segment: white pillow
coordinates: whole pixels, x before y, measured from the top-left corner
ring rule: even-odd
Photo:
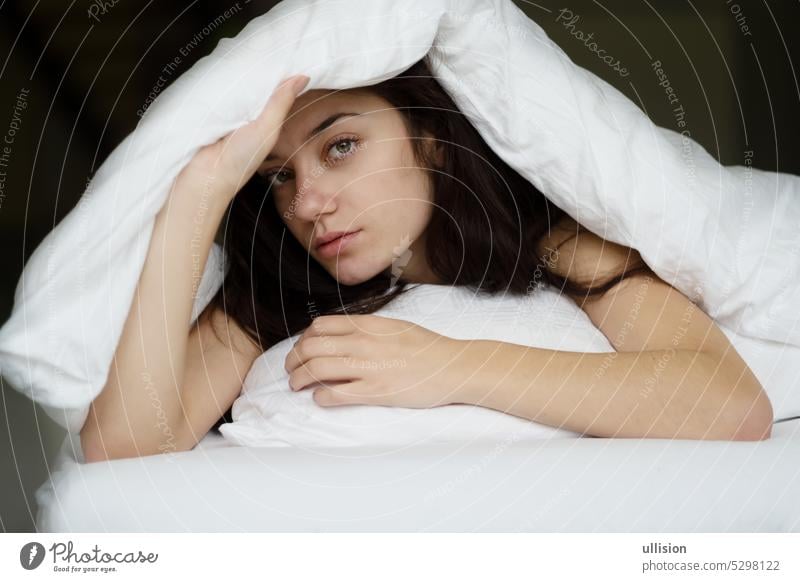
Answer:
[[[595,75],[575,65],[511,0],[325,0],[286,0],[252,21],[234,38],[225,39],[156,98],[136,128],[102,164],[77,207],[66,216],[33,253],[18,284],[11,317],[0,331],[0,371],[13,386],[38,402],[68,430],[79,431],[90,403],[105,383],[142,268],[154,221],[176,175],[200,147],[213,142],[255,117],[281,79],[300,72],[312,77],[307,89],[343,89],[376,83],[398,74],[430,51],[432,71],[493,149],[574,218],[604,238],[637,248],[653,271],[699,303],[714,318],[745,336],[800,345],[800,275],[800,178],[744,167],[722,167],[690,138],[654,125],[632,101]],[[777,414],[800,413],[800,394],[795,394]]]
[[[228,441],[243,446],[256,446],[317,448],[371,445],[395,449],[422,443],[487,441],[504,443],[555,438],[578,438],[581,434],[564,428],[552,427],[481,406],[459,404],[423,409],[359,405],[322,407],[313,400],[313,386],[292,392],[284,366],[286,356],[300,333],[272,347],[256,360],[245,380],[242,393],[232,405],[233,422],[221,425],[219,430]],[[441,334],[458,339],[488,339],[557,350],[581,352],[615,352],[610,343],[576,304],[552,288],[540,288],[523,297],[510,295],[480,296],[465,288],[442,285],[420,285],[414,287],[374,314],[412,322]],[[539,388],[556,391],[558,384]],[[390,361],[386,374],[392,374]],[[495,386],[486,386],[487,394]]]

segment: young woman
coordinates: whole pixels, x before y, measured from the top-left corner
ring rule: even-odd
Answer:
[[[604,240],[580,226],[493,152],[420,60],[401,75],[378,84],[343,91],[311,90],[296,98],[308,78],[292,78],[276,90],[259,118],[214,144],[201,149],[178,177],[168,202],[158,216],[137,293],[119,345],[107,386],[94,402],[81,436],[86,461],[191,449],[237,398],[249,367],[258,355],[284,338],[303,332],[285,361],[292,390],[313,389],[318,405],[365,404],[429,408],[458,402],[482,406],[592,436],[756,440],[770,437],[773,408],[757,379],[712,320],[686,297],[655,276],[634,250]],[[554,285],[574,299],[618,351],[612,354],[560,352],[489,340],[464,341],[445,337],[408,322],[371,314],[418,283],[467,286],[479,293],[532,293],[538,283]],[[196,283],[216,233],[226,214],[224,247],[230,264],[223,286],[187,334]],[[389,371],[351,363],[403,358],[409,365]]]

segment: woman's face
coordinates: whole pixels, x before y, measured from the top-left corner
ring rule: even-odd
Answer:
[[[387,102],[374,94],[358,91],[311,90],[300,96],[295,102],[281,130],[277,143],[257,171],[271,183],[275,207],[290,231],[311,256],[343,285],[356,285],[384,271],[412,282],[436,282],[426,263],[423,235],[432,213],[432,194],[428,176],[415,162],[409,138],[400,113]],[[340,231],[354,234],[320,247],[318,238]]]

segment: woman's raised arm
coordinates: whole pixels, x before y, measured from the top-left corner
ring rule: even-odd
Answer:
[[[280,128],[297,95],[307,85],[307,78],[295,78],[299,83],[285,82],[276,89],[258,118],[215,143],[201,148],[179,175],[169,198],[156,218],[148,252],[128,317],[125,323],[106,385],[90,406],[89,414],[79,436],[86,462],[124,457],[140,456],[191,448],[230,404],[241,389],[241,378],[258,353],[257,346],[243,339],[243,333],[236,326],[230,327],[233,344],[230,349],[214,339],[208,326],[212,319],[222,322],[218,314],[203,319],[195,329],[191,343],[189,326],[195,288],[199,283],[216,232],[229,203],[276,143]]]

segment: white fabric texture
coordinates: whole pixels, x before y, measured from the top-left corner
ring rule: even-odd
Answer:
[[[238,445],[313,448],[372,445],[395,449],[424,443],[488,441],[493,442],[512,442],[519,440],[580,437],[580,433],[538,423],[480,406],[457,404],[425,409],[355,405],[321,407],[313,399],[313,386],[292,392],[284,365],[286,356],[300,333],[270,348],[255,361],[246,377],[241,395],[234,401],[232,412],[233,422],[220,425],[220,431],[226,439]],[[557,350],[580,352],[607,352],[612,358],[614,349],[585,313],[572,301],[550,287],[535,288],[523,296],[502,295],[490,296],[477,294],[465,288],[426,284],[415,286],[374,314],[412,322],[446,336],[458,339],[488,339]],[[403,362],[383,362],[391,375],[391,368]],[[555,393],[560,386],[547,387]],[[495,386],[486,386],[487,394]]]
[[[197,150],[255,118],[280,80],[299,72],[311,76],[307,89],[343,89],[373,84],[396,75],[428,53],[433,72],[496,153],[580,223],[606,239],[636,248],[656,274],[692,298],[719,323],[746,337],[800,347],[800,275],[800,177],[737,166],[723,167],[693,140],[653,124],[633,102],[597,76],[575,65],[511,0],[324,0],[286,0],[252,21],[236,37],[225,39],[156,98],[136,128],[102,164],[77,207],[47,236],[28,261],[17,287],[12,315],[0,331],[0,373],[70,431],[80,430],[90,403],[104,386],[143,264],[156,215],[164,203],[174,178]],[[800,413],[800,394],[795,391],[776,413],[777,417]]]
[[[535,443],[518,441],[429,444],[388,451],[381,447],[333,448],[326,452],[283,448],[234,446],[212,431],[192,451],[85,464],[75,459],[81,443],[67,439],[45,482],[34,495],[39,506],[35,524],[38,532],[291,532],[300,531],[367,532],[650,532],[800,532],[800,474],[796,468],[800,452],[800,423],[800,419],[775,424],[770,440],[750,442],[590,438],[545,440]]]

